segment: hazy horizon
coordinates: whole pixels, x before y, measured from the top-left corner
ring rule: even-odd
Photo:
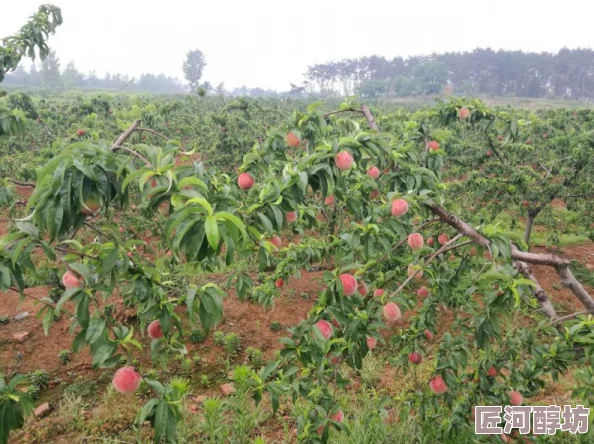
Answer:
[[[169,1],[164,9],[155,2],[105,0],[97,9],[89,1],[57,0],[50,3],[62,8],[64,23],[49,40],[49,45],[59,56],[62,70],[70,60],[84,73],[95,71],[102,77],[106,72],[126,74],[137,77],[142,73],[163,74],[183,80],[182,63],[188,50],[198,48],[206,55],[207,65],[202,80],[216,85],[222,81],[227,89],[244,86],[288,91],[290,82],[300,85],[308,66],[340,59],[376,55],[392,58],[455,51],[470,51],[478,47],[539,52],[556,52],[562,48],[592,48],[588,19],[594,11],[594,4],[579,0],[568,0],[564,2],[526,0],[522,2],[502,0],[494,8],[466,0],[457,1],[456,7],[432,0],[403,5],[389,4],[375,0],[364,2],[327,0],[323,3],[303,0],[298,10],[271,0],[247,2],[221,1],[200,6],[176,0]],[[12,4],[0,15],[0,38],[14,34],[39,7],[40,1],[23,0]]]

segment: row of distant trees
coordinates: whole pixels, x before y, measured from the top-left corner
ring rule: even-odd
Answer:
[[[397,57],[390,60],[380,56],[362,57],[312,65],[305,74],[308,91],[326,94],[360,94],[367,97],[402,96],[433,94],[449,89],[458,94],[509,96],[537,98],[552,97],[587,100],[594,98],[594,51],[590,49],[562,49],[557,53],[537,53],[501,50],[495,51],[487,48],[466,52],[452,52],[407,58]]]

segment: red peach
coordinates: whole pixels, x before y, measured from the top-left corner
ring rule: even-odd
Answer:
[[[422,287],[420,287],[417,291],[417,295],[420,297],[426,297],[430,294],[429,293],[428,289],[424,286]]]
[[[297,134],[296,134],[291,131],[286,134],[286,141],[288,146],[292,148],[296,148],[300,145],[301,141]]]
[[[242,189],[250,189],[254,184],[254,178],[248,173],[241,173],[238,178],[237,182],[239,187]]]
[[[468,108],[464,107],[465,108],[461,108],[459,112],[459,116],[460,120],[464,120],[468,118],[470,115],[470,111]]]
[[[161,325],[159,320],[154,320],[156,321],[151,322],[148,327],[148,334],[151,339],[158,339],[164,336],[163,332],[161,328]]]
[[[407,201],[403,199],[397,199],[392,202],[391,213],[394,216],[399,217],[404,215],[408,212],[409,206]]]
[[[276,288],[281,288],[284,284],[284,282],[282,278],[280,278],[276,280],[275,283]]]
[[[431,141],[427,143],[427,149],[430,151],[438,151],[440,147],[440,144],[436,141]]]
[[[446,245],[450,240],[449,236],[446,234],[442,234],[438,236],[438,241],[441,246]]]
[[[325,205],[330,206],[334,204],[335,202],[335,197],[332,195],[330,195],[325,198],[324,203]]]
[[[289,223],[294,223],[297,219],[297,214],[295,211],[291,211],[286,213],[286,221]]]
[[[383,289],[377,289],[375,290],[374,291],[374,297],[381,297],[385,292],[385,290]]]
[[[119,392],[123,394],[130,394],[135,392],[139,387],[141,382],[141,378],[140,374],[135,371],[133,367],[128,366],[118,369],[114,375],[112,382],[115,389]]]
[[[340,151],[337,155],[335,159],[335,162],[337,166],[340,170],[346,170],[350,168],[351,168],[352,164],[353,164],[354,160],[350,153],[349,153],[345,151]]]
[[[397,304],[393,303],[394,302],[390,302],[383,306],[383,312],[384,316],[388,321],[393,322],[398,320],[401,316],[401,311]]]
[[[366,339],[366,343],[369,350],[373,350],[376,346],[378,341],[375,337],[367,336]]]
[[[63,276],[62,278],[62,282],[65,288],[77,288],[81,287],[81,283],[79,279],[72,271],[68,270]]]
[[[515,406],[520,406],[523,402],[523,396],[517,391],[512,391],[509,393],[510,399],[510,405]]]
[[[319,321],[315,323],[315,327],[320,331],[322,335],[325,339],[329,339],[332,335],[333,333],[333,329],[331,325],[328,321],[324,320],[319,320]]]
[[[417,365],[421,363],[423,358],[422,359],[422,355],[418,352],[415,351],[410,354],[409,355],[408,359],[410,363]]]
[[[380,171],[376,166],[372,166],[367,172],[367,174],[375,179],[377,179],[380,175]]]
[[[282,241],[280,237],[276,236],[273,236],[270,240],[271,243],[278,249],[280,249],[282,245]]]
[[[428,341],[432,341],[434,336],[432,332],[429,330],[424,330],[424,336]]]
[[[424,240],[422,235],[419,233],[413,233],[408,236],[408,243],[410,247],[414,250],[422,248],[424,244]]]
[[[354,294],[357,290],[357,282],[355,278],[351,275],[347,273],[343,273],[345,274],[341,274],[339,278],[342,284],[343,288],[343,292],[345,296],[350,296]]]
[[[429,385],[431,390],[436,394],[442,394],[446,392],[447,390],[447,386],[445,382],[441,376],[437,375],[430,381]]]

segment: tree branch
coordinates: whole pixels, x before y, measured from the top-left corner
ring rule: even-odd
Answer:
[[[115,150],[115,147],[120,147],[132,134],[139,126],[141,122],[141,120],[136,120],[136,121],[132,123],[130,127],[118,137],[118,138],[114,143],[112,147],[112,151]]]
[[[137,128],[133,131],[143,132],[142,131],[146,132],[150,132],[149,133],[157,136],[167,141],[172,139],[154,130],[147,128]]]
[[[30,187],[35,188],[36,185],[34,183],[22,182],[18,181],[14,179],[8,178],[7,180],[17,185],[22,186]]]
[[[125,151],[142,160],[146,165],[150,167],[152,165],[149,160],[137,152],[129,148],[121,146],[115,146],[111,148],[112,151],[121,150]]]
[[[513,264],[516,269],[526,278],[533,281],[535,283],[535,287],[533,290],[533,294],[535,298],[539,303],[542,309],[549,317],[553,321],[557,319],[557,315],[555,310],[546,293],[537,280],[532,271],[532,267],[531,265],[521,261],[515,261]]]
[[[352,108],[347,108],[349,109],[339,110],[334,111],[324,114],[324,116],[322,117],[326,118],[332,115],[345,112],[354,112],[363,113],[363,111]]]
[[[362,105],[361,106],[361,111],[367,120],[368,124],[369,127],[373,130],[379,131],[379,128],[368,106],[364,104]]]

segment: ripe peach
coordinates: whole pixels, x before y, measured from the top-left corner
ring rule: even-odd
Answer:
[[[545,134],[544,133],[542,137],[545,139],[548,137],[546,133]]]
[[[284,284],[284,282],[282,278],[280,278],[276,280],[275,283],[276,288],[281,288]]]
[[[155,320],[149,324],[148,329],[147,329],[149,337],[152,339],[158,339],[164,336],[162,329],[161,330],[161,325],[159,320]]]
[[[120,232],[118,233],[123,233],[125,232],[125,228],[123,227],[119,227],[118,231]]]
[[[397,199],[392,202],[391,213],[394,216],[399,217],[404,215],[408,212],[409,206],[407,201],[403,199]]]
[[[337,155],[335,159],[335,162],[337,166],[340,170],[346,170],[350,168],[351,168],[352,164],[353,164],[354,160],[350,153],[346,151],[342,151],[337,154]]]
[[[461,108],[459,112],[459,116],[460,120],[464,120],[468,118],[470,115],[470,111],[468,108],[464,107],[465,108]]]
[[[423,359],[421,354],[420,353],[415,351],[415,352],[410,353],[408,359],[410,363],[417,365],[421,363]]]
[[[367,336],[366,339],[367,346],[369,350],[373,350],[376,346],[378,341],[375,337],[369,336]]]
[[[450,240],[449,236],[446,234],[442,234],[438,236],[438,241],[441,246],[446,245]]]
[[[383,289],[377,289],[375,290],[374,291],[374,297],[381,297],[385,292],[385,290]]]
[[[447,386],[445,382],[441,376],[437,375],[430,381],[429,385],[431,390],[436,394],[441,394],[446,392],[447,390]]]
[[[434,336],[432,332],[429,330],[424,330],[424,336],[428,341],[432,341]]]
[[[476,256],[476,249],[477,248],[473,247],[469,250],[469,253],[468,251],[469,256],[473,257]]]
[[[81,213],[85,215],[92,215],[94,214],[101,208],[101,204],[99,200],[95,197],[89,197],[84,203],[86,207],[81,208]]]
[[[357,290],[357,282],[355,278],[351,275],[347,273],[343,273],[345,274],[341,274],[339,278],[342,284],[343,288],[343,292],[345,296],[350,296],[354,294]]]
[[[330,419],[336,422],[342,423],[344,419],[344,415],[342,411],[340,409],[339,411],[330,417]]]
[[[515,406],[520,406],[523,402],[523,396],[517,391],[512,391],[509,393],[510,399],[510,405]]]
[[[325,198],[324,203],[325,205],[330,206],[334,204],[335,202],[335,197],[332,195],[330,195]]]
[[[112,382],[115,389],[119,392],[123,394],[130,394],[135,392],[139,387],[141,382],[141,378],[140,374],[135,371],[134,368],[130,366],[119,368],[114,375]]]
[[[297,213],[293,211],[286,213],[286,221],[289,223],[294,223],[297,219]]]
[[[332,326],[328,321],[324,320],[318,320],[320,321],[316,322],[315,327],[320,331],[322,335],[325,339],[329,339],[332,335],[333,334],[333,330]]]
[[[486,153],[487,156],[490,157],[493,155],[493,151],[492,150],[488,150]]]
[[[79,129],[78,131],[77,129],[77,135],[81,137],[85,135],[86,133],[87,132],[83,129]]]
[[[436,141],[431,141],[427,143],[427,149],[434,152],[439,150],[440,148],[440,144]]]
[[[528,206],[529,208],[529,202],[528,200],[524,200],[523,202],[523,206],[527,208]]]
[[[369,198],[371,199],[375,199],[378,195],[379,194],[378,190],[374,190],[370,192]]]
[[[380,175],[380,171],[376,166],[372,166],[367,172],[367,174],[375,179],[377,179]]]
[[[368,287],[365,282],[360,282],[357,288],[357,292],[363,297],[367,295],[368,291]]]
[[[393,322],[398,320],[401,316],[401,311],[397,304],[393,303],[394,302],[390,302],[383,306],[383,312],[384,316],[388,321]]]
[[[250,189],[254,184],[254,178],[248,173],[241,173],[238,178],[237,182],[239,187],[242,189]]]
[[[128,253],[127,251],[127,255],[129,258],[133,258],[133,253],[129,251]]]
[[[271,243],[278,249],[280,249],[282,245],[282,241],[280,237],[276,236],[273,236],[270,240]]]
[[[427,240],[427,244],[428,246],[433,247],[434,243],[434,239],[433,237],[429,237]]]
[[[170,258],[174,255],[173,254],[171,250],[168,250],[166,253],[166,257],[169,258]]]
[[[422,235],[419,233],[413,233],[408,236],[408,243],[410,247],[414,250],[422,248],[424,244],[424,240]]]
[[[428,289],[424,286],[422,287],[420,287],[417,291],[417,295],[420,297],[426,297],[430,294],[429,293]]]
[[[496,377],[498,373],[495,367],[493,366],[491,366],[488,370],[487,374],[492,377]]]
[[[79,279],[72,271],[68,270],[63,276],[62,278],[62,282],[65,288],[77,288],[81,287],[81,283]]]
[[[531,139],[527,139],[525,143],[528,145],[532,144],[531,143]]]
[[[420,280],[423,276],[423,270],[419,270],[419,269],[414,267],[413,265],[409,265],[407,271],[407,272],[408,277],[415,275],[414,280]]]
[[[501,135],[499,135],[497,139],[499,141],[503,141],[503,136]]]
[[[296,148],[300,145],[301,141],[297,134],[295,134],[295,133],[291,131],[286,134],[286,141],[288,146],[292,148]]]

